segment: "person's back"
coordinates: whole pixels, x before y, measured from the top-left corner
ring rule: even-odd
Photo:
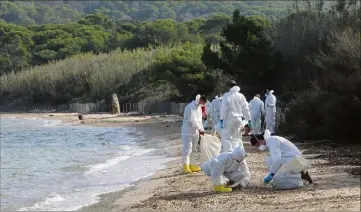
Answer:
[[[221,104],[220,98],[218,98],[214,100],[212,104],[212,107],[213,111],[219,113],[220,109],[220,102]]]
[[[258,97],[254,97],[250,102],[249,104],[250,106],[250,111],[252,115],[256,115],[260,114],[263,110],[262,106],[264,106],[263,102]]]
[[[301,153],[299,149],[290,141],[282,137],[278,136],[270,136],[266,141],[269,152],[273,162],[274,163],[278,161],[282,161],[289,160],[286,158],[291,158],[297,155],[301,155]]]
[[[247,120],[250,120],[249,114],[248,103],[244,95],[240,93],[239,94],[240,88],[239,86],[235,86],[230,89],[230,91],[225,94],[222,103],[223,104],[225,105],[224,110],[222,113],[224,113],[223,118],[221,114],[221,120],[222,118],[227,119],[230,119],[239,118],[244,116],[248,118]]]

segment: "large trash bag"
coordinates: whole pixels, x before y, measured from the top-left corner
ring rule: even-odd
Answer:
[[[207,134],[201,136],[200,147],[200,163],[202,164],[207,161],[208,161],[213,158],[218,156],[220,154],[221,150],[221,143],[218,137]]]
[[[310,163],[306,159],[301,156],[294,156],[292,160],[285,164],[278,170],[273,179],[274,183],[274,187],[277,189],[294,189],[303,187],[303,180],[302,180],[300,172],[303,171],[307,172],[307,171],[310,167]]]

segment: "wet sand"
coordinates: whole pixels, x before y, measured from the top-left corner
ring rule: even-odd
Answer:
[[[210,178],[201,173],[182,174],[180,161],[181,147],[180,133],[181,119],[173,116],[167,117],[154,116],[120,117],[98,114],[96,115],[85,115],[84,124],[89,124],[93,126],[132,126],[144,132],[152,140],[138,145],[147,145],[164,149],[160,152],[176,159],[167,164],[167,168],[160,170],[151,177],[139,181],[133,186],[121,191],[101,195],[99,203],[82,208],[81,211],[113,211],[128,210],[132,211],[147,210],[177,211],[188,210],[192,211],[199,210],[213,211],[220,210],[281,210],[324,211],[328,210],[335,211],[360,211],[360,176],[355,176],[348,173],[351,168],[359,167],[359,162],[349,166],[342,162],[343,155],[338,154],[338,160],[328,157],[322,155],[332,155],[331,152],[355,152],[360,151],[360,146],[348,147],[326,148],[309,144],[296,144],[304,151],[305,157],[309,159],[312,164],[310,174],[315,184],[308,184],[303,188],[295,190],[281,191],[274,190],[270,185],[265,186],[262,182],[267,173],[264,163],[265,153],[260,153],[249,145],[248,138],[244,138],[244,145],[248,154],[247,161],[252,177],[249,188],[225,194],[213,193]],[[49,117],[66,120],[70,124],[81,124],[77,119],[77,114],[58,114]],[[51,114],[38,114],[47,118]],[[355,161],[355,158],[348,158],[346,162],[351,160]],[[23,114],[19,116],[28,116]]]

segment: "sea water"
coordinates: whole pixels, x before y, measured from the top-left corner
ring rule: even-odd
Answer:
[[[1,126],[1,210],[38,211],[63,211],[76,210],[80,208],[97,202],[100,194],[121,190],[142,178],[149,176],[162,167],[163,164],[171,159],[157,154],[156,149],[146,149],[139,146],[139,142],[146,142],[143,133],[133,128],[100,127],[80,126],[67,126],[60,121],[32,118],[7,118],[1,117]]]

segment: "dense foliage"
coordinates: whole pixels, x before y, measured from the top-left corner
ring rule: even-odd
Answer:
[[[0,1],[0,20],[21,25],[57,23],[66,23],[72,21],[76,21],[88,14],[99,13],[105,14],[114,20],[129,20],[146,21],[160,19],[169,19],[182,22],[190,19],[203,18],[219,13],[230,15],[235,9],[239,9],[243,15],[247,16],[252,15],[262,15],[274,19],[281,16],[288,14],[286,9],[292,5],[288,2],[282,1],[231,1],[227,2],[207,1],[195,1],[191,2],[177,1],[103,1],[99,0],[85,1],[44,1],[35,0],[31,1]]]
[[[158,19],[154,21],[116,21],[101,13],[96,13],[85,16],[75,22],[63,24],[48,24],[37,26],[19,26],[0,21],[0,69],[3,74],[0,78],[0,94],[2,103],[20,101],[28,104],[41,103],[49,103],[56,104],[73,101],[90,101],[106,99],[112,92],[118,93],[122,102],[169,100],[178,101],[189,101],[197,93],[203,93],[211,96],[225,91],[224,83],[227,78],[236,79],[248,99],[268,88],[275,90],[279,106],[286,109],[285,121],[281,127],[281,131],[295,134],[302,139],[333,139],[345,142],[359,142],[361,138],[358,132],[361,126],[361,92],[360,42],[361,14],[359,2],[352,0],[337,0],[332,7],[325,9],[323,0],[312,3],[306,0],[303,9],[296,4],[294,12],[274,22],[263,16],[245,16],[241,9],[233,11],[233,16],[217,14],[205,19],[201,18],[180,22],[169,19]],[[29,68],[33,65],[42,65],[37,67]]]

